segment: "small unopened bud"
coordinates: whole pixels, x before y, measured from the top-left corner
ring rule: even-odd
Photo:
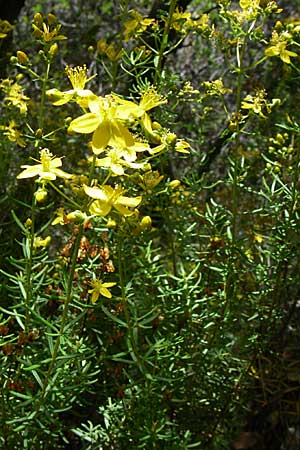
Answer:
[[[17,57],[18,61],[20,64],[24,64],[24,65],[28,64],[29,60],[29,59],[26,53],[22,51],[17,51]]]
[[[158,130],[162,128],[162,127],[158,122],[154,121],[152,124],[152,129],[154,130]]]
[[[25,226],[26,228],[30,228],[32,225],[32,220],[30,218],[27,218],[26,222],[25,220]]]
[[[152,220],[150,216],[144,216],[141,221],[140,224],[141,231],[142,230],[148,229],[152,227]]]
[[[38,203],[42,202],[46,199],[48,194],[47,190],[43,188],[39,188],[35,193],[34,195],[36,200]]]
[[[176,180],[172,180],[169,184],[169,188],[173,190],[174,189],[175,189],[180,186],[181,182],[179,180],[175,179]]]
[[[11,64],[17,64],[18,62],[18,58],[15,56],[11,56],[10,61]]]
[[[37,13],[34,15],[33,22],[34,24],[38,26],[42,26],[43,22],[43,17],[41,13]]]
[[[177,137],[175,133],[168,133],[167,136],[166,140],[167,144],[168,144],[172,145],[176,143]]]
[[[43,134],[43,132],[41,128],[38,128],[35,132],[35,134],[37,138],[41,138]]]
[[[284,138],[281,133],[277,133],[276,138],[279,143],[282,144],[284,143]]]
[[[50,13],[47,16],[47,18],[49,25],[55,25],[57,22],[57,18],[54,14]]]
[[[49,55],[52,57],[56,56],[58,52],[58,47],[57,43],[53,43],[55,44],[52,44],[49,50]]]
[[[64,119],[66,120],[64,120],[66,125],[69,125],[73,119],[71,119],[73,118],[69,116]]]
[[[71,212],[66,216],[67,220],[71,222],[82,223],[87,219],[87,215],[83,212],[79,210],[76,210]]]

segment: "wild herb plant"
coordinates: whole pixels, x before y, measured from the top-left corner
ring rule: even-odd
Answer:
[[[9,219],[15,221],[18,248],[12,241],[4,243],[8,255],[2,273],[1,326],[1,446],[11,449],[83,448],[88,449],[204,449],[237,448],[241,431],[249,432],[259,445],[271,448],[270,435],[288,443],[288,426],[297,426],[287,415],[298,417],[297,404],[293,403],[279,364],[288,363],[288,380],[295,379],[293,360],[298,288],[299,256],[298,234],[299,120],[288,85],[298,85],[299,24],[292,21],[281,21],[282,9],[273,1],[220,1],[215,5],[193,1],[190,10],[179,9],[181,2],[172,0],[148,16],[124,0],[118,4],[118,28],[114,35],[96,36],[86,47],[87,64],[61,66],[71,52],[65,32],[55,14],[35,13],[32,23],[33,42],[11,58],[12,75],[0,83],[3,96],[2,135],[3,180],[9,179],[2,203],[15,205]],[[208,61],[207,78],[191,78],[180,66],[186,48]],[[284,81],[268,82],[274,70],[284,73]],[[285,409],[286,415],[275,417],[272,405]],[[207,49],[223,63],[218,68]],[[172,54],[179,55],[177,63],[172,62]],[[274,387],[275,375],[281,388]],[[102,75],[100,82],[95,67]]]

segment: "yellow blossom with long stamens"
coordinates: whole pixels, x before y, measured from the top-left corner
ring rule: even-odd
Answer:
[[[119,112],[119,108],[118,106],[111,96],[104,97],[99,97],[88,100],[88,105],[90,112],[83,115],[75,119],[70,123],[69,130],[71,132],[75,131],[76,132],[86,134],[93,133],[92,142],[92,147],[93,151],[96,155],[100,153],[113,141],[123,148],[134,146],[134,139],[131,133],[122,122]]]
[[[56,179],[56,177],[66,178],[70,178],[73,176],[65,172],[58,168],[62,166],[61,158],[57,157],[53,157],[52,153],[46,148],[45,148],[40,151],[40,160],[38,164],[32,166],[28,165],[22,165],[21,167],[25,169],[17,176],[17,179],[31,178],[32,177],[39,176],[40,180],[52,181]]]
[[[120,97],[113,95],[114,100],[122,106],[118,108],[118,112],[120,117],[124,116],[124,118],[128,118],[130,114],[133,118],[139,118],[143,116],[146,112],[162,104],[167,103],[167,100],[162,97],[155,89],[154,87],[150,87],[146,90],[145,90],[141,97],[139,104],[137,104],[131,101],[125,100]]]
[[[95,94],[91,91],[85,88],[86,83],[90,81],[95,76],[88,77],[86,65],[73,68],[67,66],[65,69],[66,74],[69,79],[73,89],[63,92],[55,88],[48,90],[46,93],[49,98],[53,103],[53,105],[58,106],[63,105],[67,103],[72,100],[76,102],[84,108],[88,108],[88,99],[93,98],[97,98]]]
[[[122,149],[117,148],[113,148],[107,151],[107,156],[103,158],[97,158],[95,162],[95,167],[100,167],[107,168],[111,170],[113,176],[121,176],[125,174],[124,168],[126,167],[136,169],[142,169],[145,165],[145,163],[136,163],[133,161],[123,159],[123,153]]]
[[[114,187],[107,185],[99,187],[91,187],[84,185],[84,190],[87,195],[92,198],[95,199],[90,206],[89,210],[91,214],[98,216],[105,216],[109,214],[112,208],[116,209],[117,212],[124,216],[131,216],[135,211],[128,208],[136,208],[140,204],[142,200],[142,196],[134,197],[129,197],[122,195],[126,192],[122,187],[118,185]]]

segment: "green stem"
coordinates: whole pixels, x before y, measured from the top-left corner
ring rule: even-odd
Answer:
[[[48,184],[66,200],[71,204],[78,209],[81,209],[81,205],[80,205],[76,202],[73,200],[58,188],[55,184],[50,181],[48,181]]]
[[[39,400],[36,406],[36,411],[39,411],[43,403],[50,382],[50,378],[55,367],[56,362],[58,354],[60,348],[61,340],[65,330],[66,323],[68,316],[70,302],[72,298],[73,290],[73,283],[77,260],[78,252],[80,244],[81,239],[83,234],[83,226],[82,223],[79,227],[73,247],[68,278],[64,307],[61,319],[61,323],[57,338],[54,347],[52,354],[52,358],[46,375],[43,384],[41,395]]]
[[[48,60],[47,63],[45,74],[43,78],[41,95],[41,99],[39,112],[38,123],[38,127],[41,129],[43,129],[44,119],[44,110],[46,94],[47,84],[48,84],[50,68],[51,64]]]
[[[145,374],[145,369],[143,361],[140,357],[136,343],[136,339],[134,333],[134,327],[132,326],[132,322],[126,296],[123,261],[122,237],[119,234],[118,239],[118,257],[119,273],[119,277],[122,299],[122,303],[126,322],[128,330],[130,343],[131,347],[130,352],[132,351],[133,355],[133,358],[137,364],[138,367],[143,374]]]
[[[31,212],[31,219],[30,230],[26,238],[29,242],[29,255],[26,255],[27,262],[26,267],[26,289],[25,287],[26,292],[25,307],[26,311],[25,316],[25,327],[24,331],[26,335],[28,332],[30,317],[30,309],[32,298],[32,277],[33,257],[35,229],[35,199],[33,195],[32,199]]]
[[[156,66],[155,69],[154,84],[157,84],[158,81],[160,76],[161,76],[161,72],[163,63],[163,59],[165,55],[165,50],[168,44],[168,38],[172,22],[173,15],[176,7],[177,0],[171,0],[169,9],[168,18],[165,24],[163,35],[160,48],[158,53]]]

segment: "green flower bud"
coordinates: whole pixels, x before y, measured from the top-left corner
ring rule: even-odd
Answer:
[[[140,226],[141,230],[148,229],[150,229],[152,226],[152,220],[150,216],[144,216],[141,221],[140,224]]]
[[[29,60],[29,59],[26,53],[22,51],[17,51],[17,58],[19,63],[24,65],[28,64]]]
[[[54,14],[50,13],[47,16],[47,18],[49,25],[53,25],[57,24],[57,18]]]
[[[169,184],[169,188],[173,190],[174,189],[175,189],[180,186],[181,182],[179,180],[175,179],[176,180],[172,180]]]
[[[46,198],[48,194],[47,190],[43,188],[39,188],[35,193],[34,195],[36,200],[38,203],[43,202]]]
[[[49,55],[52,57],[56,56],[58,52],[58,47],[57,43],[53,43],[55,44],[52,44],[49,50]]]
[[[34,24],[38,26],[42,26],[43,22],[43,18],[42,14],[38,13],[37,12],[34,16],[33,21]]]

